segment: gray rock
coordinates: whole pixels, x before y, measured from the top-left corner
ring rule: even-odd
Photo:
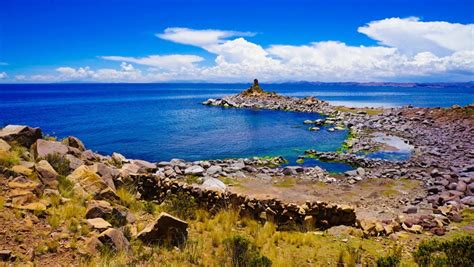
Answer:
[[[467,205],[471,207],[474,206],[474,196],[469,196],[462,198],[461,201],[462,204]]]
[[[418,212],[418,208],[415,206],[410,206],[406,208],[403,212],[409,214],[414,214]]]
[[[75,137],[71,136],[70,136],[66,138],[62,141],[62,142],[66,145],[77,149],[82,152],[86,150],[84,145],[81,140]]]
[[[38,139],[34,145],[33,146],[33,150],[36,158],[44,158],[48,155],[52,155],[57,154],[61,156],[65,156],[68,152],[69,150],[67,146],[59,142],[55,141],[49,141],[41,139]]]
[[[157,169],[157,165],[153,163],[147,162],[149,161],[139,160],[133,160],[132,163],[139,166],[141,171],[144,172],[152,172],[156,170]]]
[[[167,241],[174,246],[178,246],[182,245],[186,241],[188,234],[187,228],[189,223],[172,216],[169,214],[162,212],[157,219],[153,222],[147,225],[136,237],[146,243],[163,243]]]
[[[130,246],[129,242],[122,232],[114,228],[109,228],[101,233],[98,237],[99,240],[105,245],[109,245],[113,250],[118,251],[123,251],[128,252],[130,248]]]
[[[463,181],[459,181],[457,184],[456,189],[454,190],[461,192],[465,192],[467,188],[466,182],[465,184]]]
[[[70,154],[66,154],[65,157],[69,162],[69,168],[73,170],[74,170],[80,166],[84,164],[84,161],[83,161],[76,157]]]
[[[204,168],[198,165],[194,165],[185,169],[184,173],[187,174],[197,175],[202,176],[205,170],[204,169]]]
[[[37,172],[42,183],[49,186],[54,187],[56,187],[58,182],[57,181],[58,174],[54,169],[49,163],[49,162],[45,160],[42,160],[35,164],[35,168]]]
[[[122,154],[115,152],[114,152],[111,157],[112,159],[113,160],[118,163],[122,163],[126,161],[126,159]]]
[[[200,187],[206,190],[210,190],[224,192],[227,190],[227,186],[220,180],[215,178],[209,178],[204,181],[204,183]]]
[[[222,167],[217,165],[213,165],[209,167],[206,172],[208,175],[212,175],[214,174],[221,173],[222,171]]]

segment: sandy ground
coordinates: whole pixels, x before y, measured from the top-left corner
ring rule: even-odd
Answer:
[[[371,179],[352,185],[325,184],[320,182],[305,182],[289,177],[285,177],[266,181],[255,178],[251,178],[234,180],[235,184],[229,187],[232,192],[246,194],[252,197],[261,199],[274,198],[290,202],[301,204],[307,201],[322,201],[330,203],[345,204],[353,206],[355,208],[358,218],[364,218],[391,219],[400,214],[410,205],[410,201],[418,197],[423,198],[427,195],[418,181],[412,180]],[[418,214],[427,214],[431,213],[430,206],[426,203],[421,203]]]

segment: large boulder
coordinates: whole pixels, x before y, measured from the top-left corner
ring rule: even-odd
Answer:
[[[170,215],[166,213],[162,212],[157,219],[153,222],[147,225],[136,237],[146,243],[160,243],[169,242],[170,245],[176,246],[180,246],[186,241],[188,233],[187,229],[188,223]]]
[[[86,214],[86,219],[98,218],[102,218],[110,223],[115,226],[121,226],[127,223],[132,223],[135,219],[131,213],[124,207],[120,206],[113,207],[111,204],[106,201],[100,200],[90,200],[87,207]]]
[[[118,251],[123,251],[128,252],[130,248],[130,246],[129,242],[122,232],[121,231],[114,228],[109,228],[101,233],[98,237],[98,238],[102,244],[110,246],[113,250]]]
[[[68,146],[75,148],[82,152],[86,150],[84,145],[81,140],[75,137],[71,136],[70,136],[66,138],[61,142]]]
[[[75,170],[69,175],[67,177],[69,180],[75,183],[79,183],[82,188],[88,193],[93,194],[99,194],[102,190],[110,188],[106,182],[90,167],[85,165],[82,165]]]
[[[35,164],[35,168],[42,183],[51,187],[56,187],[58,182],[57,181],[58,174],[54,169],[49,163],[49,162],[45,160],[42,160]]]
[[[41,130],[42,129],[29,127],[27,126],[13,125],[9,125],[4,128],[0,130],[0,138],[8,142],[14,141],[22,146],[29,147],[39,139],[43,136]]]
[[[0,139],[0,151],[8,151],[12,148],[11,147],[7,142],[2,139]]]
[[[69,162],[69,168],[73,170],[74,170],[84,164],[84,163],[85,162],[78,158],[73,155],[69,154],[68,153],[65,157]]]
[[[227,187],[221,180],[214,178],[209,178],[204,181],[204,183],[200,187],[206,190],[210,190],[214,191],[225,192],[227,188]]]
[[[157,165],[153,163],[147,162],[149,161],[139,160],[133,160],[132,163],[140,167],[140,172],[152,172],[156,171],[157,167]]]
[[[108,186],[114,190],[115,190],[115,185],[113,179],[119,175],[120,173],[118,170],[113,167],[107,165],[103,163],[95,163],[95,164],[91,166],[91,169],[95,171],[97,174],[101,176],[102,180],[107,183]]]
[[[36,158],[44,158],[48,155],[52,155],[57,154],[61,156],[65,156],[68,152],[69,150],[67,146],[59,142],[55,141],[51,141],[40,139],[39,138],[33,146],[33,150]]]
[[[185,169],[184,173],[187,175],[187,174],[196,175],[203,175],[204,171],[205,171],[204,168],[198,165],[194,165]]]
[[[222,172],[222,167],[218,165],[212,165],[214,166],[210,166],[207,170],[206,172],[209,176],[210,175],[218,174]]]

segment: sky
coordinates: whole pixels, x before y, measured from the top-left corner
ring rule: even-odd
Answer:
[[[248,82],[256,78],[264,82],[307,81],[340,82],[352,81],[359,82],[385,81],[402,82],[461,82],[474,81],[474,0],[388,0],[328,1],[308,0],[200,1],[166,0],[148,1],[106,0],[0,0],[0,83],[108,82]]]

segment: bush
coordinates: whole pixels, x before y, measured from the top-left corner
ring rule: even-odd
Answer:
[[[58,183],[58,190],[63,197],[69,198],[73,197],[74,193],[73,189],[74,187],[74,183],[65,177],[66,176],[59,175],[57,179]]]
[[[257,249],[249,240],[244,237],[240,236],[235,236],[228,238],[223,241],[225,247],[226,253],[230,261],[231,266],[238,267],[248,267],[246,266],[255,267],[262,267],[271,266],[272,263],[271,260],[264,256],[260,255],[260,253]]]
[[[22,154],[26,151],[26,149],[20,146],[16,145],[12,145],[12,147],[10,151],[0,151],[0,166],[9,167],[19,164],[20,158]]]
[[[395,267],[399,266],[400,263],[402,258],[402,252],[403,248],[400,246],[395,246],[392,251],[391,254],[383,257],[379,257],[376,262],[377,266],[378,267]]]
[[[421,243],[418,248],[413,254],[415,262],[420,266],[474,266],[474,237],[470,236],[463,236],[447,241],[431,240]]]
[[[180,218],[187,219],[194,219],[196,211],[198,207],[195,198],[186,193],[180,192],[175,195],[171,194],[167,196],[164,202],[164,208],[170,213]]]
[[[69,164],[70,166],[70,164],[69,160],[68,160],[57,153],[53,153],[55,154],[49,154],[44,158],[42,158],[50,163],[50,164],[58,174],[65,176],[69,175],[70,171]]]

